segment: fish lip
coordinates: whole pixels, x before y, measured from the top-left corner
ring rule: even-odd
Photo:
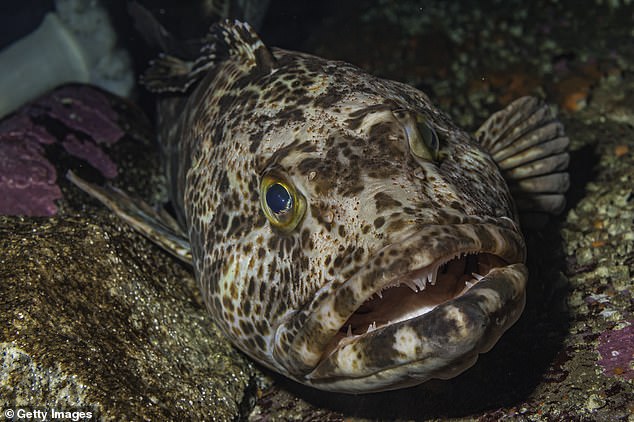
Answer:
[[[275,361],[293,377],[309,384],[321,376],[318,370],[334,351],[327,349],[346,321],[369,298],[396,278],[401,277],[415,270],[427,267],[446,257],[452,257],[459,253],[488,253],[498,256],[510,265],[523,263],[525,259],[525,248],[523,238],[509,218],[490,219],[485,222],[470,222],[465,224],[429,225],[400,241],[387,246],[374,255],[359,270],[343,283],[322,288],[311,302],[283,323],[278,326],[273,354]]]
[[[416,385],[433,378],[444,379],[452,378],[472,366],[480,354],[490,350],[505,331],[518,320],[525,306],[525,288],[529,272],[522,262],[492,269],[485,278],[459,297],[439,305],[430,312],[409,320],[399,322],[357,337],[342,347],[337,348],[321,360],[314,370],[304,377],[309,384],[325,390],[352,393],[364,393],[390,390]],[[396,353],[389,353],[389,340],[409,335],[416,345],[408,350],[399,349]],[[374,356],[363,355],[364,349],[381,350]],[[362,355],[366,359],[353,364],[355,357]]]

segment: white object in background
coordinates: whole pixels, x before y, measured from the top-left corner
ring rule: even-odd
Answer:
[[[58,0],[56,13],[48,13],[39,27],[30,34],[14,43],[0,52],[0,117],[7,115],[22,105],[55,87],[65,83],[74,82],[91,83],[120,96],[128,96],[135,84],[129,56],[125,50],[115,48],[116,36],[111,26],[106,12],[97,1]]]

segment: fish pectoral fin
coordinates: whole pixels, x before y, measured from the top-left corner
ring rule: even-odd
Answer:
[[[162,209],[158,211],[140,199],[131,197],[121,190],[112,186],[102,187],[88,182],[75,175],[72,171],[67,171],[66,178],[83,191],[99,201],[137,231],[166,251],[187,264],[192,265],[191,247],[186,235],[180,228],[177,222],[166,212]]]
[[[569,186],[569,175],[567,171],[569,156],[567,152],[569,140],[564,133],[564,128],[549,107],[536,98],[527,96],[517,99],[503,109],[493,114],[476,132],[476,137],[480,143],[491,155],[498,165],[515,200],[524,227],[535,228],[542,226],[548,221],[548,215],[560,214],[566,205],[565,194]]]

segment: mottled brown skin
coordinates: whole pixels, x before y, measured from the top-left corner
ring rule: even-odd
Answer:
[[[234,344],[261,363],[303,383],[329,390],[359,392],[396,388],[418,383],[432,377],[450,377],[472,365],[479,352],[488,350],[506,328],[516,320],[523,306],[526,277],[524,243],[517,227],[517,216],[509,190],[493,159],[472,136],[454,125],[422,92],[401,83],[376,78],[351,65],[303,54],[274,49],[271,56],[261,44],[252,57],[236,54],[215,62],[184,98],[167,96],[161,101],[161,141],[164,147],[173,203],[190,237],[195,273],[214,320]],[[417,318],[390,325],[359,337],[328,357],[329,344],[353,312],[390,280],[421,268],[433,266],[440,259],[447,261],[460,252],[487,252],[503,258],[508,265],[497,269],[465,294]],[[259,187],[265,174],[282,178],[306,199],[306,212],[298,226],[288,233],[272,227],[262,210]],[[411,153],[403,116],[425,121],[439,135],[440,154],[437,160],[424,160]]]

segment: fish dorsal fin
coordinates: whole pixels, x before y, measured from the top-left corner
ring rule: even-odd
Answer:
[[[233,59],[248,72],[257,71],[268,73],[275,68],[276,62],[272,54],[249,24],[245,22],[226,20],[220,23],[212,25],[207,36],[203,40],[199,56],[193,61],[182,60],[172,55],[164,54],[152,62],[142,78],[142,82],[151,92],[158,93],[172,92],[179,93],[185,92],[209,71],[222,62]]]
[[[549,107],[533,97],[523,97],[516,100],[503,109],[493,114],[476,132],[476,137],[480,143],[491,155],[498,165],[515,200],[523,225],[532,228],[543,226],[547,220],[548,214],[560,214],[565,206],[565,194],[569,186],[569,176],[567,171],[569,156],[566,151],[570,141],[564,134],[564,128]]]
[[[245,67],[250,70],[257,69],[263,72],[271,72],[276,66],[276,61],[271,52],[266,46],[251,26],[246,22],[226,20],[218,24],[212,26],[206,39],[206,43],[202,50],[215,60],[220,61],[225,60],[231,57],[238,59]]]

